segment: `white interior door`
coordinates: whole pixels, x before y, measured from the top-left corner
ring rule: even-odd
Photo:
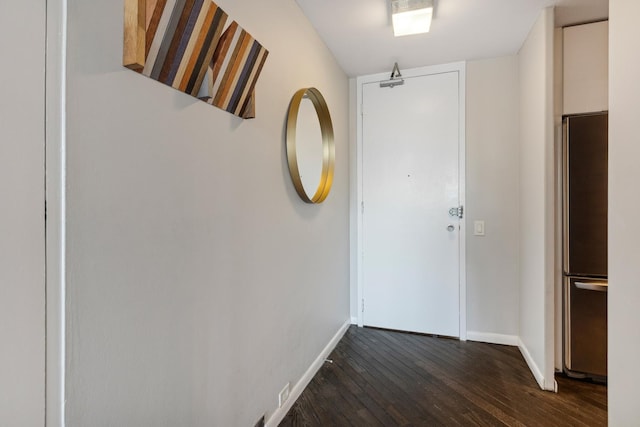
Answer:
[[[405,78],[405,85],[382,89],[377,81],[362,84],[362,282],[362,319],[363,325],[458,337],[460,333],[460,218],[450,215],[450,209],[460,206],[460,142],[461,136],[460,73],[456,71]]]

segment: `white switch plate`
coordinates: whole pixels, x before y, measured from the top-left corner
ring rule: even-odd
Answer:
[[[478,220],[480,221],[474,221],[474,235],[479,236],[484,236],[485,234],[485,225],[484,221]]]

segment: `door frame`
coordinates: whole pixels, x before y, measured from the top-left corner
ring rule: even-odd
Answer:
[[[363,152],[363,122],[362,117],[363,85],[388,80],[390,73],[379,73],[375,74],[357,77],[356,82],[356,157],[355,172],[356,186],[356,207],[357,213],[356,238],[352,250],[355,262],[357,293],[356,307],[357,315],[357,323],[358,327],[363,327],[363,317],[362,304],[364,292],[363,263],[363,160],[362,156]],[[459,202],[467,211],[465,198],[466,186],[465,178],[466,152],[465,128],[466,98],[465,92],[466,82],[466,62],[456,62],[452,63],[402,70],[402,77],[407,78],[425,76],[458,71],[459,79],[459,95]],[[459,338],[462,342],[467,340],[466,308],[466,216],[460,221],[459,240]]]
[[[45,286],[46,298],[46,315],[45,418],[44,422],[46,426],[57,427],[65,427],[66,379],[66,183],[66,103],[67,17],[67,0],[46,0],[46,54],[45,91],[44,104],[46,120],[44,124],[45,132],[45,195],[46,211],[45,226],[46,282]]]

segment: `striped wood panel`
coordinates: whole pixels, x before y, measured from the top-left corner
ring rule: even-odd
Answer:
[[[243,118],[255,118],[254,92],[256,83],[269,52],[234,21],[226,28],[228,15],[211,0],[125,0],[125,22],[133,23],[125,26],[125,42],[124,65],[149,77],[197,98],[203,89],[207,94],[200,99]],[[210,79],[203,84],[208,74]]]
[[[123,60],[126,67],[139,72],[144,67],[145,59],[145,21],[144,16],[145,0],[127,0],[125,4],[124,34],[123,53]]]
[[[211,65],[210,93],[211,97],[208,102],[235,115],[245,118],[251,118],[255,117],[254,113],[253,96],[255,85],[268,55],[268,51],[249,34],[235,23],[234,21],[222,36]]]

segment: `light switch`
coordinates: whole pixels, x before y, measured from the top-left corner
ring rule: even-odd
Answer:
[[[485,225],[484,221],[474,221],[474,235],[479,236],[484,236],[485,234]]]

